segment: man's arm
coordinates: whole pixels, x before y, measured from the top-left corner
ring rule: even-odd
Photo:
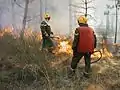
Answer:
[[[95,33],[93,31],[94,37],[94,48],[96,48],[97,44],[97,39]]]
[[[51,33],[51,29],[49,25],[44,21],[43,21],[40,26],[41,30],[43,36],[48,37],[49,37]]]
[[[46,26],[47,26],[45,22],[46,21],[42,21],[40,26],[42,35],[45,36],[46,36],[47,32],[46,34]]]
[[[77,51],[77,47],[79,40],[79,33],[78,29],[76,29],[74,34],[74,38],[72,46],[73,51]]]
[[[53,36],[53,31],[52,33],[51,28],[48,24],[47,29],[47,31],[46,31],[50,37],[51,33]]]

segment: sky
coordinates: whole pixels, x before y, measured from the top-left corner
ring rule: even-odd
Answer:
[[[65,34],[69,33],[69,0],[42,0],[43,12],[44,13],[46,6],[46,11],[50,13],[51,17],[50,23],[53,31],[56,33]],[[14,9],[15,15],[13,18],[11,11],[12,12],[11,4],[10,0],[0,0],[0,12],[2,9],[2,13],[0,13],[0,23],[2,26],[9,25],[12,23],[15,23],[17,27],[21,26],[22,21],[23,17],[23,13],[24,9],[19,7],[16,4]],[[90,26],[91,25],[93,27],[97,27],[99,26],[105,28],[106,20],[106,15],[105,17],[104,13],[106,10],[106,4],[114,5],[113,4],[115,3],[109,0],[96,0],[90,4],[90,6],[94,6],[96,8],[93,10],[88,10],[88,14],[89,13],[93,16],[95,20],[91,19],[88,20]],[[30,4],[29,5],[29,12],[28,10],[29,17],[34,18],[29,22],[28,22],[30,26],[35,28],[39,30],[41,29],[39,28],[40,22],[40,18],[39,14],[40,10],[40,0],[34,0],[34,2]],[[72,30],[74,30],[76,28],[77,24],[76,19],[77,21],[77,17],[74,17],[75,14],[72,11]],[[73,4],[81,3],[80,2],[81,0],[71,0]],[[24,0],[17,0],[22,2],[19,4],[22,5],[24,8]],[[81,9],[76,9],[77,11],[84,11]],[[3,9],[3,7],[5,8],[9,8],[9,10]],[[113,13],[114,9],[110,11]],[[80,4],[78,5],[82,6],[84,5]],[[72,10],[76,10],[75,9],[74,7]],[[77,15],[79,15],[78,13]],[[13,20],[14,18],[14,22]]]

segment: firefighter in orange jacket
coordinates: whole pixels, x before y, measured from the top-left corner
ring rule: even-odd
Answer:
[[[78,18],[78,22],[79,26],[80,27],[76,28],[74,36],[74,39],[72,47],[73,51],[73,55],[71,65],[71,72],[74,73],[75,73],[75,69],[76,69],[78,63],[83,56],[84,56],[85,62],[85,70],[84,74],[85,76],[89,76],[89,75],[91,71],[91,55],[94,51],[94,48],[96,48],[96,35],[94,33],[93,29],[88,26],[87,22],[87,18],[83,16],[81,16]]]

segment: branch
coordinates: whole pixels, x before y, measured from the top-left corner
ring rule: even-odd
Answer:
[[[29,0],[29,3],[31,3],[36,0]]]
[[[76,5],[83,5],[85,3],[73,3]]]
[[[84,12],[78,11],[77,10],[73,12],[78,13],[84,14]],[[90,18],[94,19],[96,21],[94,17],[90,14],[88,14],[86,15],[90,16]]]
[[[14,0],[15,4],[21,8],[25,9],[24,8],[24,7],[17,3],[17,0]]]
[[[81,0],[81,2],[85,3],[85,0]]]
[[[96,0],[89,0],[91,1],[87,1],[87,3],[90,3]]]
[[[79,11],[75,10],[74,12],[76,13],[80,13],[84,14],[84,12]]]
[[[79,6],[73,4],[69,5],[77,8],[87,9],[85,7]],[[97,9],[94,7],[86,7],[89,9]]]
[[[94,7],[88,7],[86,8],[93,9],[97,9]]]
[[[72,4],[69,6],[78,7],[76,8],[81,8],[85,9],[85,7],[79,6]]]
[[[29,19],[26,21],[28,22],[41,15],[38,14]]]
[[[92,15],[88,14],[86,15],[90,16],[90,18],[92,18],[95,22],[96,20]]]
[[[92,2],[96,0],[88,0],[90,1],[87,0],[87,4]],[[84,3],[85,3],[85,0],[80,0]]]

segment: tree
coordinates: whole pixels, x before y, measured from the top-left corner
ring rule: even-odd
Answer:
[[[88,16],[92,17],[92,15],[88,13],[88,10],[91,9],[95,9],[95,7],[93,6],[88,5],[90,4],[95,0],[81,0],[81,2],[77,4],[71,4],[70,6],[81,10],[82,8],[84,11],[85,12],[76,11],[74,12],[83,14],[87,17]]]
[[[95,19],[89,12],[88,14],[88,10],[89,10],[93,9],[94,11],[95,7],[90,5],[94,0],[80,0],[79,2],[75,3],[72,2],[72,0],[69,0],[69,26],[70,30],[69,30],[71,34],[72,26],[72,21],[73,23],[72,18],[77,18],[76,17],[77,14],[85,15],[86,17],[89,16],[89,18],[93,19],[94,21]],[[73,15],[74,13],[74,17]],[[75,20],[76,20],[77,19],[75,19]]]
[[[27,16],[28,12],[28,8],[29,0],[26,0],[25,2],[25,6],[23,19],[22,26],[22,31],[24,32],[26,25]]]
[[[16,19],[15,10],[15,0],[11,0],[11,9],[12,13],[11,11],[12,17],[11,16],[12,20],[12,25],[15,30],[16,28],[16,23],[15,25],[16,22],[15,17]]]
[[[28,14],[28,10],[29,4],[33,2],[34,1],[36,0],[28,0],[22,1],[18,0],[14,0],[15,4],[18,6],[20,7],[18,8],[22,8],[24,10],[23,15],[22,26],[22,30],[21,37],[23,37],[25,28],[26,28],[27,22],[31,21],[32,20],[30,16]],[[22,6],[23,3],[25,3],[25,6]]]

